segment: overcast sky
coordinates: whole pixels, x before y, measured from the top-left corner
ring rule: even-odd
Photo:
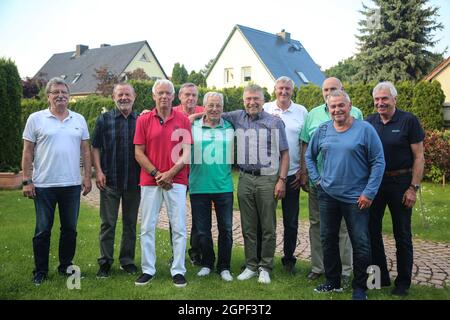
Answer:
[[[201,69],[210,59],[215,58],[235,24],[239,24],[271,33],[276,33],[283,29],[291,33],[292,38],[300,41],[315,61],[325,69],[354,54],[357,50],[358,21],[363,17],[358,11],[362,9],[362,1],[354,0],[331,1],[327,0],[191,0],[171,0],[157,1],[135,0],[0,0],[0,57],[11,57],[18,66],[21,77],[34,76],[37,72],[54,53],[74,51],[77,44],[87,45],[91,48],[97,48],[103,43],[114,45],[147,40],[150,46],[167,74],[171,74],[174,63],[179,62],[184,64],[188,71]],[[438,20],[444,24],[445,29],[436,34],[436,38],[441,40],[437,47],[431,51],[441,51],[450,46],[450,0],[432,0],[431,4],[441,7]],[[371,5],[371,0],[363,0],[367,4]],[[445,55],[450,56],[450,49]]]

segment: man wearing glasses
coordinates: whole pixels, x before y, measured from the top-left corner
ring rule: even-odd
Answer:
[[[33,249],[35,264],[33,283],[39,285],[48,278],[50,239],[56,205],[58,203],[61,225],[61,231],[59,245],[59,261],[58,272],[62,275],[68,275],[68,267],[72,265],[72,260],[75,254],[77,230],[76,231],[80,202],[80,192],[87,196],[91,189],[91,166],[89,142],[89,134],[86,122],[82,115],[68,110],[69,94],[68,85],[60,78],[51,78],[46,87],[46,92],[50,108],[33,113],[29,116],[23,134],[24,143],[22,160],[23,178],[23,195],[34,200],[36,215],[36,226],[33,241]],[[80,169],[80,151],[84,167],[84,176],[81,180]]]

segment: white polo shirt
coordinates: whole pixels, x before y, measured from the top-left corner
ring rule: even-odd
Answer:
[[[86,122],[83,116],[75,112],[69,111],[68,117],[61,121],[56,118],[48,109],[33,113],[29,116],[23,134],[23,139],[35,143],[33,167],[33,182],[36,187],[59,187],[81,185],[80,162],[80,155],[81,141],[89,139],[89,134]]]
[[[299,139],[300,133],[302,129],[308,113],[307,109],[303,105],[296,104],[291,101],[289,108],[284,111],[278,107],[275,100],[264,104],[263,109],[267,112],[273,115],[278,116],[284,121],[286,134],[289,147],[289,156],[290,160],[288,176],[294,175],[300,168],[300,162],[301,142]]]

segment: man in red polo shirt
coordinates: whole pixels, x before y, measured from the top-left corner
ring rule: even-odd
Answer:
[[[191,133],[190,129],[191,125],[187,117],[180,113],[172,111],[172,102],[174,98],[174,86],[169,80],[157,80],[152,88],[153,98],[157,104],[153,110],[139,117],[136,124],[136,131],[134,139],[136,160],[141,165],[141,172],[140,176],[142,217],[141,218],[141,252],[142,275],[135,281],[135,285],[144,285],[150,282],[156,272],[155,264],[156,260],[155,239],[155,231],[162,202],[164,201],[172,228],[173,255],[174,259],[170,269],[174,285],[178,287],[184,287],[187,283],[184,275],[186,271],[185,265],[186,231],[186,192],[188,181],[188,169],[186,165],[190,158]]]

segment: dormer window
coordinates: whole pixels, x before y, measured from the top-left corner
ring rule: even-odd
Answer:
[[[75,77],[72,82],[72,84],[74,84],[78,81],[81,76],[81,73],[76,73]]]
[[[67,76],[63,74],[64,75],[60,75],[60,78],[64,80],[65,80]]]
[[[296,71],[296,73],[300,78],[303,83],[308,84],[309,82],[309,81],[306,76],[305,76],[303,72],[299,71]]]

